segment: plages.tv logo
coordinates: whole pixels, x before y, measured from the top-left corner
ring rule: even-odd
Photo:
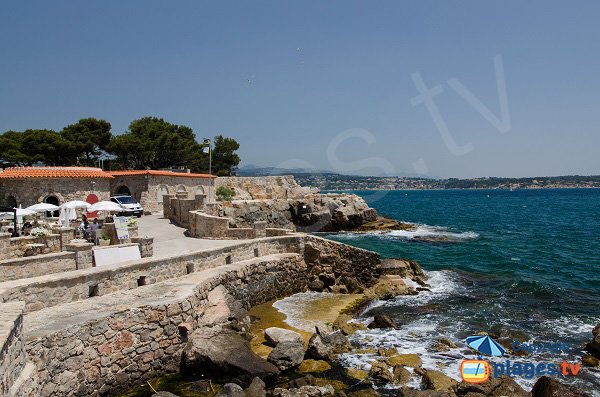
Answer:
[[[494,357],[501,357],[505,354],[505,350],[501,345],[488,335],[469,336],[466,340],[467,345],[478,352],[479,356],[477,360],[464,360],[461,362],[460,369],[463,381],[476,384],[487,381],[492,374],[496,378],[500,376],[505,375],[512,377],[521,377],[528,379],[545,375],[554,376],[574,376],[579,374],[581,364],[563,361],[559,363],[551,362],[526,363],[520,362],[514,362],[508,359],[503,362],[490,362],[482,359],[482,355]],[[547,344],[549,352],[557,353],[556,346],[561,348],[569,344],[555,343],[552,344]],[[516,351],[520,350],[527,351],[529,350],[526,344],[521,344],[514,342],[511,347]]]

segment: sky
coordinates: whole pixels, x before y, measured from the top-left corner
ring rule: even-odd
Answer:
[[[600,90],[600,2],[594,1],[318,1],[4,1],[0,7],[0,131],[45,128],[57,130],[86,116],[110,120],[115,134],[124,132],[133,119],[154,115],[173,123],[191,126],[199,139],[220,134],[238,139],[242,165],[314,168],[359,175],[418,174],[441,177],[585,175],[600,174],[599,94]]]

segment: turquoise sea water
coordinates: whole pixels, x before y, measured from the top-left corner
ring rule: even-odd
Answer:
[[[571,349],[560,356],[544,353],[529,356],[524,362],[535,362],[564,360],[580,361],[583,344],[591,339],[591,330],[600,320],[600,189],[558,189],[554,190],[518,190],[513,192],[502,190],[353,192],[363,197],[384,216],[417,224],[416,232],[397,231],[365,234],[351,233],[327,234],[329,238],[378,252],[385,257],[402,257],[416,260],[429,272],[432,292],[378,304],[363,315],[364,322],[377,311],[394,316],[402,326],[398,331],[368,331],[357,336],[359,342],[367,345],[390,344],[405,352],[417,352],[426,356],[426,365],[441,367],[450,375],[459,378],[458,364],[465,355],[464,337],[484,330],[507,339],[570,343]],[[578,377],[565,380],[585,384],[588,390],[600,390],[600,377],[597,371],[586,369]],[[442,336],[456,341],[460,348],[440,353],[430,347]],[[417,240],[428,236],[452,238],[452,243],[430,243]],[[366,365],[370,357],[350,356],[345,359],[354,365]],[[518,379],[524,385],[531,385],[535,379]]]

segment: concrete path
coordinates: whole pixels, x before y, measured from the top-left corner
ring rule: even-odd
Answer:
[[[138,219],[138,235],[154,237],[153,249],[155,258],[163,258],[190,252],[214,248],[218,248],[237,244],[249,240],[217,240],[190,238],[184,235],[185,229],[176,225],[171,223],[169,219],[162,218],[162,215],[145,215]]]

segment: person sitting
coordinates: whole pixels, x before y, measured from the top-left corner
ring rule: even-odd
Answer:
[[[19,237],[19,233],[14,231],[14,229],[12,228],[8,228],[7,232],[11,234],[11,237]]]
[[[21,230],[23,235],[26,236],[30,235],[33,228],[32,224],[28,221],[26,221],[23,225]]]

